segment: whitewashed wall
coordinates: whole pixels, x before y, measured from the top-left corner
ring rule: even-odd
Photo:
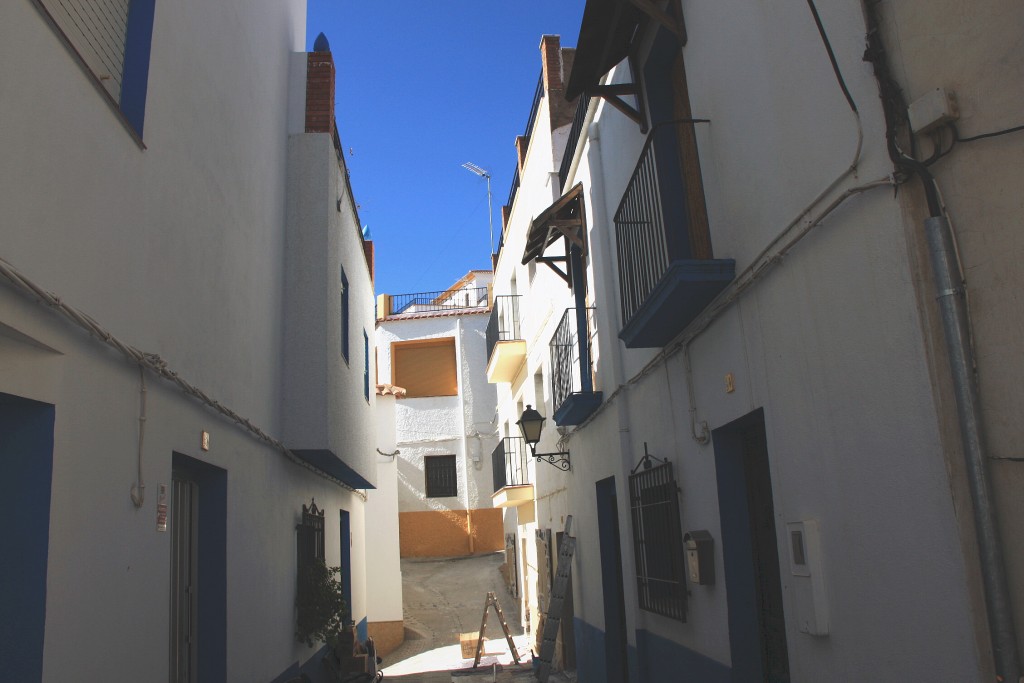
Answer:
[[[172,370],[274,436],[282,436],[283,334],[289,54],[304,48],[305,2],[257,0],[185,6],[158,2],[154,27],[146,109],[145,150],[136,144],[31,2],[6,2],[0,12],[0,83],[17,97],[0,96],[0,206],[0,256],[46,289],[89,314],[126,343],[161,356]],[[295,530],[302,504],[313,498],[327,513],[327,561],[335,565],[340,557],[338,510],[350,510],[353,530],[353,612],[357,621],[366,615],[361,499],[303,468],[150,375],[143,466],[147,499],[138,511],[128,498],[135,476],[139,402],[139,368],[3,284],[0,295],[0,391],[56,404],[43,680],[160,680],[168,666],[169,535],[156,532],[157,486],[171,483],[171,454],[176,451],[227,470],[227,681],[268,680],[313,652],[294,643]],[[351,423],[342,418],[354,405],[335,395],[324,418],[357,454],[372,453],[368,404],[362,397],[360,382],[350,387],[364,404]],[[364,267],[350,276],[354,315],[372,325],[372,287]],[[332,246],[350,259],[354,243],[343,236]],[[200,450],[200,432],[211,433],[210,451]]]
[[[495,396],[493,387],[486,382],[486,347],[485,332],[488,318],[485,313],[471,313],[455,316],[387,320],[379,323],[376,337],[380,382],[391,382],[391,346],[393,342],[433,338],[454,337],[456,341],[456,356],[460,396],[401,398],[395,402],[396,443],[402,452],[397,459],[399,489],[399,507],[402,512],[488,507],[492,486],[490,455],[498,441],[494,424]],[[458,501],[425,498],[423,466],[424,456],[456,454],[459,480]]]
[[[823,571],[833,634],[823,639],[798,632],[796,587],[784,564],[782,575],[792,680],[921,678],[976,680],[980,675],[963,557],[958,551],[958,525],[949,490],[905,240],[906,221],[890,187],[855,196],[792,251],[788,258],[717,319],[692,345],[696,415],[713,429],[764,407],[778,537],[784,540],[784,523],[811,518],[822,524]],[[597,387],[606,401],[591,422],[571,435],[572,473],[564,476],[543,465],[537,471],[537,526],[556,526],[564,509],[573,514],[578,545],[575,564],[576,616],[597,629],[605,629],[594,482],[616,477],[628,634],[632,647],[640,630],[727,665],[730,661],[726,586],[722,574],[721,536],[713,444],[700,445],[691,437],[686,381],[680,353],[647,367],[661,349],[629,350],[622,348],[612,219],[645,140],[637,125],[608,105],[594,103],[595,115],[582,146],[580,166],[565,185],[584,182],[590,232],[590,292],[597,309]],[[742,3],[684,4],[689,41],[684,49],[693,115],[712,121],[696,128],[715,257],[736,259],[738,273],[828,185],[850,167],[858,142],[857,126],[838,87],[811,16],[804,4],[753,11]],[[716,586],[693,586],[685,625],[638,609],[626,477],[642,456],[645,441],[652,454],[672,461],[680,484],[683,530],[706,529],[716,538]],[[865,142],[854,172],[846,174],[832,194],[891,174],[875,81],[861,60],[865,26],[858,6],[825,1],[818,4],[851,93],[859,105]],[[537,286],[522,307],[529,352],[526,368],[516,381],[499,389],[499,414],[506,423],[533,392],[533,373],[542,366],[549,329],[542,321],[554,307],[552,288]],[[522,294],[521,239],[551,185],[528,167],[516,201],[495,281],[496,293],[509,293],[513,274]],[[632,80],[620,67],[609,77],[612,83]],[[736,391],[725,391],[725,373],[734,375]],[[788,545],[779,543],[780,558],[788,557]]]

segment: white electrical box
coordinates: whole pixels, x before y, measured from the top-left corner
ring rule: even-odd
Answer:
[[[926,133],[944,124],[955,121],[959,118],[959,111],[954,93],[941,88],[936,88],[926,93],[912,102],[908,108],[908,117],[911,127],[915,133]]]
[[[815,636],[824,636],[829,634],[829,615],[821,555],[820,534],[817,520],[810,519],[786,524],[788,553],[796,604],[796,615],[800,632]]]

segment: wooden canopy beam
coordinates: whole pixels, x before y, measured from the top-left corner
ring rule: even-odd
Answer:
[[[637,95],[637,87],[635,83],[631,84],[599,85],[593,86],[587,89],[587,93],[593,97],[598,97],[602,98],[629,118],[639,125],[643,125],[642,117],[637,109],[627,103],[618,96],[621,94]]]
[[[686,33],[679,20],[665,12],[657,6],[650,0],[628,0],[629,3],[661,24],[679,37],[682,44],[686,43]]]

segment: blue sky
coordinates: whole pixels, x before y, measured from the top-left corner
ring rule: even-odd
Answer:
[[[486,182],[460,166],[469,160],[492,173],[495,244],[501,225],[501,206],[506,203],[515,167],[514,137],[523,133],[541,67],[539,45],[542,34],[560,34],[562,46],[575,47],[585,0],[441,0],[433,3],[409,0],[386,2],[343,0],[308,0],[307,51],[321,30],[329,39],[337,72],[336,118],[362,223],[369,226],[377,251],[376,292],[395,294],[444,289],[471,269],[490,268]]]

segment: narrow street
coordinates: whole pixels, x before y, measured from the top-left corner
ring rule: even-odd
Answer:
[[[473,681],[534,681],[528,637],[521,626],[517,600],[510,595],[503,583],[498,570],[504,559],[501,552],[470,557],[430,560],[402,559],[403,607],[407,639],[398,649],[384,657],[385,678],[412,683],[466,683]],[[473,654],[463,657],[459,634],[479,632],[488,591],[493,591],[497,597],[522,663],[515,665],[495,611],[490,607],[485,632],[486,639],[480,666],[473,671]],[[563,674],[552,674],[550,681],[571,681]]]

